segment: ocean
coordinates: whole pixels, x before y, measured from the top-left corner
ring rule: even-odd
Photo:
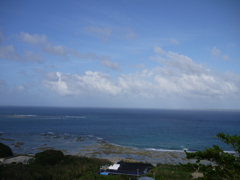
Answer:
[[[28,107],[6,106],[0,106],[0,142],[9,145],[12,149],[14,153],[23,154],[34,154],[43,150],[52,148],[62,150],[67,154],[71,154],[101,157],[107,157],[112,156],[127,158],[143,159],[144,156],[148,156],[148,160],[154,159],[154,153],[161,152],[183,152],[183,148],[189,151],[203,150],[207,147],[212,147],[212,145],[218,145],[226,151],[232,151],[231,147],[226,145],[214,137],[217,133],[223,132],[232,135],[240,135],[240,111],[228,110],[176,110],[154,109],[126,109],[104,108],[74,108],[52,107]]]

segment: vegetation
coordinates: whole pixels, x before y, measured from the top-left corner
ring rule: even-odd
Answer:
[[[147,176],[155,178],[157,180],[191,180],[192,178],[192,172],[188,172],[184,171],[184,170],[181,165],[173,165],[161,164],[157,164],[157,166],[150,170],[146,175]]]
[[[130,178],[124,175],[120,176],[105,176],[95,173],[99,170],[100,166],[112,163],[107,160],[103,159],[91,158],[74,156],[68,155],[62,156],[62,153],[59,153],[59,151],[47,150],[46,151],[39,153],[35,155],[35,160],[28,161],[30,164],[14,163],[7,165],[6,164],[0,165],[0,179],[9,180],[16,180],[14,179],[23,180],[31,180],[35,179],[42,180],[56,180],[54,179],[63,180],[73,180],[75,179],[82,180],[127,180]],[[46,163],[40,160],[41,158],[45,159]],[[136,180],[136,178],[131,178],[132,180]]]
[[[36,154],[35,157],[35,163],[37,164],[44,165],[42,166],[47,165],[54,165],[61,161],[64,157],[64,155],[62,151],[56,150],[47,150]]]
[[[6,145],[2,143],[0,143],[0,158],[5,158],[6,157],[13,156],[13,152],[12,152],[11,148]]]
[[[189,163],[185,165],[181,165],[188,171],[195,171],[197,170],[203,172],[204,177],[198,179],[204,179],[213,180],[217,179],[228,180],[239,180],[240,178],[240,136],[236,135],[231,136],[231,135],[226,134],[222,133],[220,133],[215,136],[225,143],[231,146],[236,153],[237,154],[233,154],[227,153],[225,152],[216,145],[213,146],[213,148],[207,148],[203,151],[199,151],[194,153],[190,153],[186,152],[187,158],[190,159],[196,159],[196,163]],[[201,160],[206,160],[212,162],[208,164],[203,164],[202,165]]]
[[[111,164],[112,163],[105,159],[92,158],[67,155],[63,155],[61,152],[54,150],[47,150],[42,152],[35,155],[35,159],[30,160],[28,164],[14,163],[7,165],[6,164],[0,165],[0,179],[9,180],[16,180],[14,179],[23,180],[30,180],[34,179],[43,180],[56,180],[54,179],[63,180],[98,180],[129,180],[130,177],[133,180],[137,180],[137,177],[131,177],[124,175],[110,175],[108,176],[96,174],[100,167],[107,164]],[[191,180],[191,173],[183,171],[180,166],[166,165],[159,164],[151,170],[146,176],[156,177],[156,180],[173,180],[171,179],[180,180]],[[43,163],[43,159],[45,160]]]

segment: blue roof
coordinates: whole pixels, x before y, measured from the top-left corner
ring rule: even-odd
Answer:
[[[99,173],[102,175],[108,175],[108,173],[104,172]]]

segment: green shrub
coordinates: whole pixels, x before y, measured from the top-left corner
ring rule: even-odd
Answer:
[[[6,157],[13,156],[13,152],[12,152],[11,148],[6,145],[2,143],[0,143],[0,158],[5,158]]]
[[[42,165],[54,165],[59,162],[64,158],[64,153],[63,155],[62,151],[56,150],[45,150],[45,151],[38,153],[35,155],[35,159],[34,163]]]

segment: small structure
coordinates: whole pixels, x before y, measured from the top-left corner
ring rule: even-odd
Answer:
[[[124,174],[130,176],[139,176],[148,172],[153,166],[151,164],[145,163],[135,163],[121,162],[121,161],[116,164],[114,164],[105,169],[104,168],[100,170],[100,174],[103,175],[117,175]]]
[[[32,158],[34,157],[28,156],[10,156],[12,157],[2,158],[0,160],[0,164],[9,164],[14,163],[12,162],[19,163],[28,164],[28,161]]]

